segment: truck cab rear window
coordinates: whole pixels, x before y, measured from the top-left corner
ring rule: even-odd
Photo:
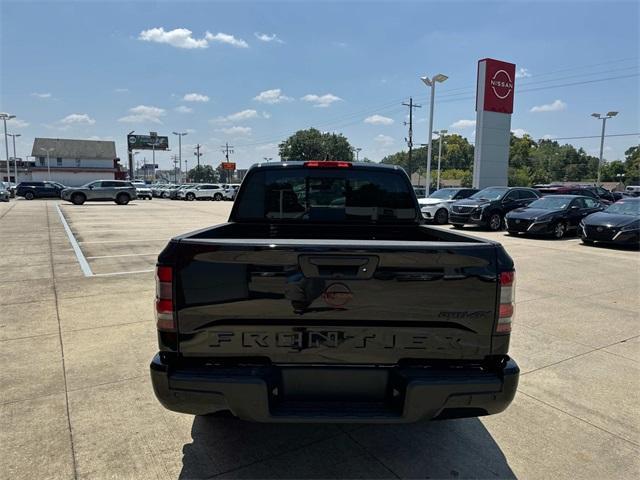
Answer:
[[[367,170],[337,170],[329,169],[321,171],[299,168],[258,171],[248,177],[236,214],[235,221],[275,221],[294,222],[298,221],[326,223],[337,222],[413,222],[417,219],[415,201],[408,181],[402,173],[378,172]]]

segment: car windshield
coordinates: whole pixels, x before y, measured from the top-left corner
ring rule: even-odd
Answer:
[[[452,199],[454,195],[458,192],[458,189],[448,188],[445,188],[437,190],[429,195],[429,198],[448,200]]]
[[[477,192],[469,198],[476,199],[497,200],[501,199],[508,190],[508,188],[504,187],[490,187],[484,189]]]
[[[534,201],[527,206],[530,208],[549,210],[559,210],[566,209],[571,200],[570,198],[560,197],[551,197],[544,197]]]
[[[618,214],[634,216],[640,216],[640,201],[619,201],[609,206],[605,211],[605,212],[613,214]]]

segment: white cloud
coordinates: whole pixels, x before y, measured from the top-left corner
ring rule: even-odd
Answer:
[[[165,115],[165,110],[161,108],[152,106],[139,105],[130,109],[129,110],[129,115],[120,118],[118,121],[128,123],[153,123],[162,124],[161,117]]]
[[[127,88],[116,88],[114,91],[117,93],[128,93],[129,91],[129,89]]]
[[[162,27],[156,27],[140,32],[138,39],[144,41],[171,45],[176,48],[189,49],[203,49],[208,47],[210,42],[224,43],[230,45],[241,48],[248,48],[248,43],[229,34],[221,33],[212,34],[208,30],[203,38],[194,38],[191,30],[184,28],[179,28],[167,31]]]
[[[532,76],[528,69],[523,67],[520,67],[516,72],[515,77],[516,79],[521,78],[528,78]]]
[[[169,31],[165,31],[163,27],[148,29],[142,31],[139,35],[138,39],[143,41],[167,44],[177,48],[190,49],[196,49],[207,48],[208,44],[206,37],[201,39],[196,39],[192,37],[192,31],[185,28],[179,28]]]
[[[394,144],[394,140],[393,137],[386,135],[378,134],[374,139],[374,141],[382,147],[388,147]]]
[[[75,113],[66,116],[58,122],[64,125],[93,125],[97,122],[93,119],[87,114],[79,114]]]
[[[215,123],[219,124],[230,123],[256,118],[259,116],[257,111],[253,109],[247,109],[222,117],[218,117],[211,120],[211,123]]]
[[[262,113],[262,117],[266,119],[269,119],[273,116],[268,112],[263,111]]]
[[[566,103],[558,99],[553,102],[549,104],[545,104],[537,106],[532,107],[529,112],[549,112],[562,111],[566,109],[567,105]]]
[[[301,100],[308,102],[313,103],[315,107],[325,108],[329,106],[333,103],[337,101],[341,101],[341,98],[330,93],[324,95],[308,94],[302,97]]]
[[[525,135],[529,135],[529,132],[521,128],[515,128],[517,129],[512,129],[511,132],[517,137],[522,137]]]
[[[31,93],[31,96],[43,99],[47,99],[52,97],[52,94],[50,93],[43,93],[33,92],[35,93]]]
[[[256,95],[253,99],[260,102],[270,104],[275,104],[287,101],[291,101],[294,99],[287,96],[282,93],[281,89],[277,88],[278,89],[272,89],[260,92],[257,96]]]
[[[458,129],[458,130],[471,128],[475,127],[476,123],[476,121],[474,120],[462,119],[451,124],[449,128],[454,129]]]
[[[8,120],[7,121],[7,126],[9,126],[15,128],[25,128],[31,125],[27,122],[17,118],[13,118]]]
[[[251,135],[252,130],[251,127],[237,126],[219,129],[219,131],[227,135],[232,136],[246,136]]]
[[[183,99],[184,101],[193,102],[209,102],[210,98],[206,95],[197,93],[189,93],[184,95]]]
[[[271,34],[262,33],[258,32],[255,32],[254,35],[256,38],[262,42],[267,42],[265,43],[273,42],[282,44],[284,43],[275,33]]]
[[[223,33],[216,33],[215,35],[207,31],[205,35],[205,41],[224,43],[235,47],[242,48],[248,48],[249,46],[247,42],[241,39],[237,38],[232,35]]]
[[[194,110],[190,107],[188,107],[183,105],[176,107],[175,110],[176,112],[185,114],[194,112],[192,111]]]
[[[364,119],[364,123],[366,123],[376,125],[390,125],[394,123],[394,120],[391,118],[376,114],[375,114]]]

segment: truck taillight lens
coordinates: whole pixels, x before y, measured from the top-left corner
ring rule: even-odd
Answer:
[[[512,322],[514,315],[515,287],[515,271],[509,271],[505,272],[501,272],[499,276],[500,292],[500,298],[498,322],[496,329],[496,333],[507,334],[511,332]]]
[[[173,302],[173,293],[172,286],[173,274],[172,267],[164,266],[157,266],[156,273],[156,292],[155,305],[157,329],[163,331],[175,331],[174,307]]]

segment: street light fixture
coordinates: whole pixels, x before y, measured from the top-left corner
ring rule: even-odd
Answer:
[[[47,149],[47,148],[40,147],[40,150],[46,152],[47,156],[47,162],[48,178],[49,182],[51,180],[50,171],[50,152],[54,151],[56,149],[53,147]]]
[[[619,113],[616,111],[609,111],[606,115],[602,115],[598,113],[592,113],[591,116],[599,120],[602,120],[602,124],[601,137],[599,158],[597,174],[597,184],[600,185],[601,175],[601,169],[603,158],[603,152],[605,132],[606,120],[614,117]]]
[[[355,153],[356,157],[356,162],[360,161],[359,160],[359,152],[363,149],[360,147],[356,147],[352,149]]]
[[[6,157],[7,179],[8,182],[10,179],[9,150],[8,152],[8,141],[7,126],[6,121],[16,117],[12,115],[5,112],[0,112],[0,117],[3,121],[4,125],[5,147]]]
[[[420,78],[425,85],[431,88],[430,105],[430,110],[429,123],[427,164],[426,181],[425,198],[429,196],[431,176],[432,141],[435,92],[436,83],[442,83],[448,79],[446,75],[439,73],[430,78],[426,76],[420,77]]]
[[[439,131],[435,131],[432,133],[438,134],[439,138],[438,166],[437,179],[437,189],[440,189],[441,169],[442,144],[444,140],[444,137],[448,130],[444,129]]]
[[[173,134],[178,136],[179,140],[179,157],[180,169],[182,169],[182,165],[181,148],[181,141],[182,137],[188,134],[188,132],[175,132],[174,130]]]
[[[18,181],[17,180],[18,177],[17,172],[17,163],[16,146],[15,141],[16,137],[20,137],[22,135],[20,134],[7,134],[12,137],[13,145],[14,170],[14,182],[17,186]]]
[[[263,161],[264,160],[268,163],[274,158],[272,157],[263,157]]]

